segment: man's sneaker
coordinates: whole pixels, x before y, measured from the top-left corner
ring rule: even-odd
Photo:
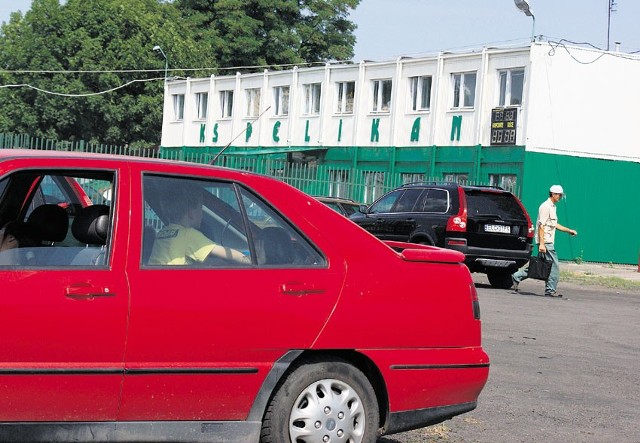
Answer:
[[[512,282],[513,282],[511,289],[515,292],[517,292],[519,291],[518,286],[519,286],[519,282],[512,278]]]
[[[556,291],[551,291],[553,292],[545,293],[545,296],[550,297],[552,297],[559,298],[564,296]]]

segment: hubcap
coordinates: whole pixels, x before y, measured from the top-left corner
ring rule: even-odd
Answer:
[[[300,394],[294,403],[290,416],[289,425],[289,432],[292,443],[361,443],[363,438],[365,427],[365,412],[361,399],[352,387],[339,380],[331,379],[324,379],[310,385]]]

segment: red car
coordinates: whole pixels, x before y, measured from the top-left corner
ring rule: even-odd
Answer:
[[[428,426],[474,409],[488,376],[489,360],[481,345],[481,321],[476,291],[461,253],[429,246],[381,241],[315,199],[277,180],[243,171],[180,162],[61,152],[0,149],[0,226],[14,220],[28,230],[19,247],[0,251],[0,441],[46,442],[69,441],[309,442],[314,441],[374,443],[378,436]],[[198,247],[191,247],[191,236],[200,239]]]

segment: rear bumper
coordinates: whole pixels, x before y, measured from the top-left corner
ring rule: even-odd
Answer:
[[[383,432],[389,434],[432,425],[469,411],[475,408],[477,400],[488,378],[490,365],[489,358],[481,346],[462,348],[441,348],[421,349],[371,350],[361,351],[371,359],[381,372],[387,388],[388,412],[386,420],[382,416]]]
[[[520,250],[471,247],[465,244],[455,244],[458,243],[462,243],[461,239],[448,238],[444,240],[448,248],[462,252],[465,256],[464,262],[471,272],[486,272],[492,270],[504,269],[513,272],[527,263],[532,253],[532,244],[527,244],[524,250]],[[454,244],[451,244],[450,239]]]
[[[391,413],[388,421],[382,433],[383,435],[397,433],[434,425],[458,415],[468,412],[476,408],[477,402],[473,402],[425,409]]]

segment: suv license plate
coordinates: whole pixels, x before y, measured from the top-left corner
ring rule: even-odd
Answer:
[[[484,226],[485,233],[486,232],[503,233],[510,234],[511,232],[511,228],[510,226],[502,225],[494,225],[488,224]]]

